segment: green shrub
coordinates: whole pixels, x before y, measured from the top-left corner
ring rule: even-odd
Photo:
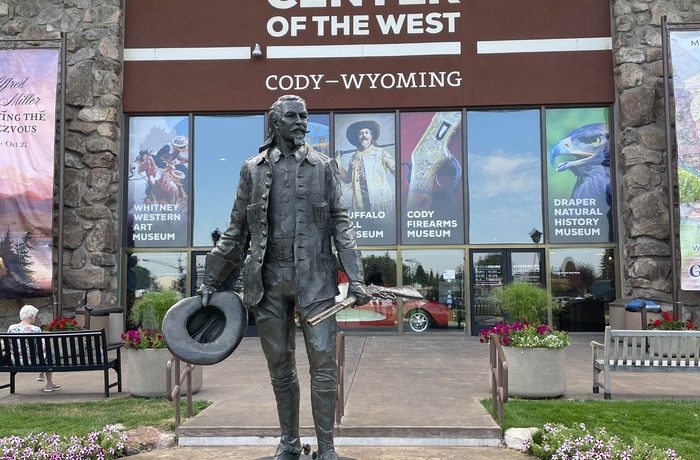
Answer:
[[[143,296],[136,300],[131,308],[129,319],[132,324],[136,327],[147,329],[160,330],[162,325],[163,319],[168,310],[182,298],[178,291],[171,289],[167,289],[162,291],[147,291]]]
[[[506,314],[509,322],[521,322],[536,325],[543,322],[547,311],[550,306],[555,306],[550,293],[545,289],[539,285],[521,281],[516,281],[497,288],[491,293],[490,299],[494,304],[499,305]]]

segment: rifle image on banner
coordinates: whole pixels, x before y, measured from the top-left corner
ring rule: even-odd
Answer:
[[[338,149],[337,151],[336,149],[336,155],[343,155],[357,152],[359,150],[357,149],[342,150]],[[394,143],[390,143],[388,144],[373,144],[377,147],[382,148],[391,147],[395,145]]]
[[[371,284],[366,288],[372,296],[378,298],[388,300],[395,300],[399,297],[403,297],[415,299],[423,299],[423,297],[415,288],[408,286],[388,287],[378,286]],[[357,300],[354,296],[350,296],[343,301],[327,309],[307,320],[308,325],[314,326],[335,315],[346,308],[353,306]]]

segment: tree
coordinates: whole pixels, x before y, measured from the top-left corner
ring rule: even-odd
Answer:
[[[9,226],[6,232],[0,243],[0,257],[2,258],[7,274],[11,275],[17,282],[27,284],[31,282],[33,271],[29,268],[32,264],[30,254],[32,247],[29,243],[31,236],[30,232],[25,233],[19,242],[13,243]]]
[[[428,276],[423,267],[422,264],[419,264],[416,269],[415,278],[415,282],[420,284],[424,286],[428,285]]]
[[[20,241],[14,244],[14,248],[21,265],[21,270],[27,280],[32,279],[35,272],[30,268],[33,264],[30,253],[34,248],[29,242],[32,237],[31,235],[31,231],[27,231],[22,237]]]
[[[379,256],[374,255],[364,256],[362,260],[365,277],[368,278],[366,281],[372,281],[377,284],[376,280],[380,275],[382,285],[389,286],[396,286],[396,261],[387,252],[383,255]],[[372,275],[373,279],[369,279],[370,275]]]

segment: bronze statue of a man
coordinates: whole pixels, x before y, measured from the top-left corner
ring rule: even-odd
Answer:
[[[336,343],[337,321],[333,318],[313,327],[307,324],[307,319],[331,306],[338,292],[336,260],[332,250],[332,240],[343,268],[350,279],[348,295],[356,296],[358,306],[367,303],[370,298],[363,280],[361,253],[356,248],[355,234],[344,203],[337,163],[332,159],[304,145],[308,118],[305,101],[298,96],[287,95],[279,98],[272,106],[268,115],[268,135],[259,153],[243,162],[234,204],[227,227],[215,247],[207,256],[203,283],[198,292],[205,307],[212,293],[231,275],[235,276],[240,259],[245,256],[243,267],[243,302],[254,315],[276,399],[281,432],[281,439],[274,458],[278,460],[299,459],[302,448],[299,435],[299,406],[300,392],[295,362],[295,312],[299,315],[310,366],[312,408],[320,460],[338,460],[333,443],[337,381]]]

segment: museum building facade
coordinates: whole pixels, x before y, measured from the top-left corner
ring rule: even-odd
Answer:
[[[305,98],[310,112],[307,145],[338,160],[347,205],[363,255],[367,281],[387,285],[413,284],[426,296],[426,302],[378,302],[339,317],[340,327],[373,331],[424,332],[428,326],[474,334],[503,317],[489,301],[489,292],[507,282],[521,280],[545,285],[564,308],[549,321],[566,330],[602,330],[609,302],[617,298],[651,299],[668,307],[680,300],[690,318],[699,300],[694,291],[674,291],[669,211],[662,59],[662,17],[673,23],[693,22],[700,6],[690,2],[603,0],[574,1],[360,0],[271,0],[245,3],[216,0],[126,2],[0,2],[0,35],[29,43],[64,32],[67,44],[64,232],[61,306],[64,314],[86,305],[115,303],[127,307],[146,290],[172,288],[192,296],[201,278],[204,257],[227,224],[242,161],[257,152],[267,133],[266,110],[282,95],[295,94]],[[20,303],[0,300],[0,315],[10,322]],[[49,298],[43,306],[49,318],[57,307]]]

